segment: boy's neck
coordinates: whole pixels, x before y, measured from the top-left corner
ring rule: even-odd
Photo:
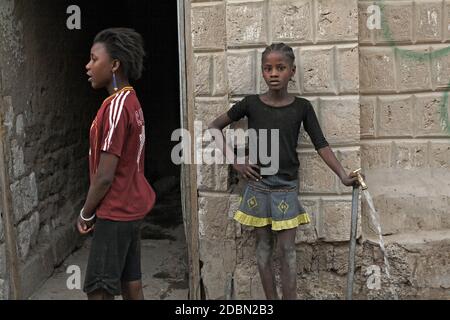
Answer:
[[[128,79],[120,79],[118,76],[117,80],[118,84],[117,85],[118,91],[125,87],[130,86]],[[108,92],[109,95],[111,95],[115,93],[116,92],[114,89],[113,83],[111,80],[111,82],[106,88]]]

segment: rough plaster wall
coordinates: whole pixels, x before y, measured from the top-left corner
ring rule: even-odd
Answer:
[[[370,30],[365,26],[367,19],[367,8],[372,2],[359,0],[360,24],[361,131],[362,164],[375,205],[379,211],[392,265],[393,282],[402,298],[447,298],[450,286],[449,269],[450,217],[449,213],[450,197],[450,128],[447,121],[442,121],[441,113],[449,110],[445,91],[450,81],[450,51],[448,42],[450,38],[449,20],[450,2],[437,0],[417,1],[381,1],[383,21],[381,30]],[[366,246],[364,252],[365,267],[371,264],[382,265],[377,250],[372,246]],[[373,227],[367,219],[367,208],[363,206],[363,236],[373,238]],[[369,290],[363,285],[359,288],[364,296],[377,297],[386,295],[387,282],[383,282],[383,289],[378,292]]]
[[[10,148],[9,161],[9,175],[20,265],[24,298],[31,294],[76,245],[78,237],[73,222],[87,189],[87,157],[88,147],[86,137],[94,110],[90,106],[94,104],[86,98],[90,96],[83,72],[87,56],[79,56],[70,52],[81,52],[76,47],[80,45],[79,33],[68,31],[66,27],[66,5],[47,1],[23,1],[1,0],[0,6],[0,96],[4,118],[4,125],[7,130],[7,142]],[[0,252],[0,266],[3,265],[4,254]],[[0,278],[5,275],[4,268],[0,268]],[[0,250],[4,251],[4,244],[0,243]]]
[[[359,140],[360,136],[358,45],[358,14],[356,1],[339,2],[299,0],[295,1],[192,1],[192,33],[195,56],[196,84],[195,88],[196,102],[195,118],[205,125],[215,117],[226,111],[232,104],[248,94],[265,92],[266,88],[260,69],[261,54],[265,46],[273,42],[287,42],[294,48],[296,56],[297,75],[289,90],[311,100],[327,138],[346,170],[355,169],[360,166]],[[343,187],[338,180],[317,155],[306,135],[302,130],[299,149],[300,165],[300,197],[312,218],[312,224],[298,228],[297,243],[299,268],[298,295],[302,298],[337,298],[342,296],[344,290],[350,221],[351,189]],[[208,298],[224,298],[227,281],[231,275],[234,279],[234,296],[239,299],[264,297],[255,260],[253,231],[234,222],[232,218],[242,186],[242,180],[236,185],[236,177],[227,165],[201,165],[198,169],[200,241],[200,253],[203,263],[202,276]],[[237,127],[247,127],[244,120]]]

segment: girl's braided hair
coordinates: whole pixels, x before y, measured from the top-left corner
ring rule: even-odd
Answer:
[[[295,56],[292,48],[284,43],[274,43],[269,46],[268,45],[262,54],[262,62],[269,53],[274,52],[281,52],[288,59],[291,66],[293,66],[295,62]]]

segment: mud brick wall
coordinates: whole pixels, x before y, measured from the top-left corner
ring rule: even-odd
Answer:
[[[74,227],[74,219],[80,208],[88,186],[87,163],[88,150],[87,137],[91,119],[98,102],[89,101],[86,97],[92,96],[84,76],[84,66],[88,57],[89,43],[81,44],[86,47],[86,55],[80,56],[80,40],[77,33],[68,31],[66,27],[66,6],[49,1],[18,1],[6,0],[0,2],[0,103],[3,123],[6,133],[5,143],[11,152],[7,152],[10,188],[23,292],[23,297],[29,296],[53,271],[54,266],[58,265],[73,249],[77,242],[78,236]],[[0,222],[0,298],[8,298],[9,286],[6,266],[3,226]]]
[[[358,48],[358,10],[357,1],[297,1],[192,1],[191,24],[194,50],[196,107],[195,118],[207,125],[210,120],[228,110],[231,105],[246,95],[265,92],[266,88],[261,72],[261,53],[267,45],[273,42],[284,42],[293,46],[296,56],[297,74],[290,88],[291,92],[308,98],[314,106],[326,136],[337,156],[348,171],[360,167],[360,128]],[[300,160],[300,198],[312,218],[312,224],[298,228],[297,236],[298,264],[298,295],[302,298],[331,298],[341,296],[344,290],[347,254],[346,250],[350,232],[351,188],[344,188],[337,177],[326,166],[315,151],[306,134],[302,130],[298,152]],[[228,165],[202,165],[198,167],[200,252],[203,263],[202,276],[207,298],[224,298],[226,286],[230,278],[234,279],[234,297],[239,299],[262,298],[263,294],[255,259],[253,230],[235,223],[232,218],[242,185]],[[237,127],[247,127],[244,120]]]

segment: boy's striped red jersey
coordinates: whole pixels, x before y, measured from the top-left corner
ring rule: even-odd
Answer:
[[[89,156],[90,178],[92,183],[98,168],[101,152],[107,152],[120,157],[113,182],[110,189],[96,209],[96,214],[99,218],[120,221],[128,221],[142,219],[152,208],[155,202],[155,192],[146,180],[144,173],[145,124],[142,110],[134,90],[130,86],[125,88],[106,99],[99,110],[91,126],[90,133],[90,145]]]

